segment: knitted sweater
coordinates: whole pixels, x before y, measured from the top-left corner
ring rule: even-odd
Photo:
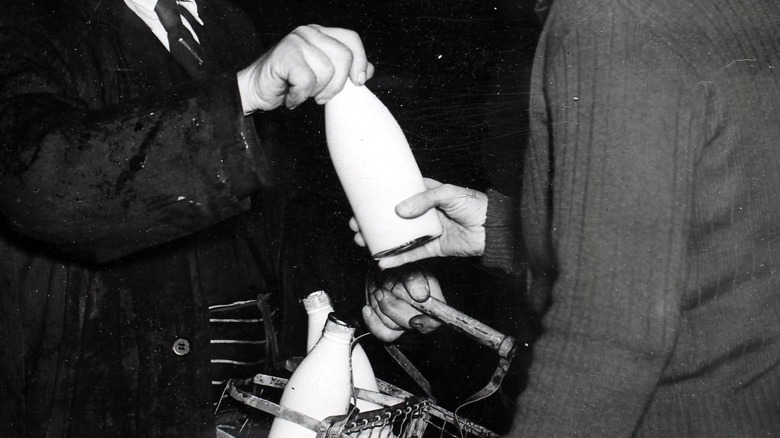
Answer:
[[[531,87],[531,143],[527,151],[520,215],[532,279],[530,294],[547,296],[549,303],[543,319],[543,333],[534,346],[528,386],[519,398],[511,437],[757,437],[780,436],[780,113],[775,107],[780,104],[780,2],[771,0],[555,0],[539,44]],[[498,236],[507,203],[489,202],[486,262],[508,266],[511,242]]]

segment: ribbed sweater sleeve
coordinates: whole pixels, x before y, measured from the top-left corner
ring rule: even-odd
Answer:
[[[703,144],[701,118],[707,103],[705,93],[685,61],[642,20],[612,1],[555,1],[541,40],[532,80],[531,111],[533,141],[527,155],[522,214],[530,216],[523,229],[528,241],[550,240],[530,250],[537,280],[543,277],[551,286],[552,303],[543,320],[543,334],[535,345],[527,389],[521,394],[511,437],[552,437],[571,436],[626,437],[632,434],[649,402],[674,346],[679,325],[686,230],[693,165],[699,144]]]
[[[487,191],[488,201],[488,208],[485,225],[485,250],[482,257],[482,264],[487,267],[498,268],[508,273],[519,274],[523,268],[522,260],[519,256],[520,242],[516,233],[517,226],[514,220],[517,216],[517,201],[492,189]]]

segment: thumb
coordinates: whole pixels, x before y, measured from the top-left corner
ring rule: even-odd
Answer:
[[[420,282],[411,282],[411,284],[408,284],[408,293],[414,300],[418,302],[422,302],[428,299],[430,295],[430,292],[427,281]]]
[[[435,205],[426,195],[427,192],[422,192],[411,197],[397,204],[395,210],[398,215],[404,218],[408,218],[409,219],[418,217],[435,206]]]
[[[403,288],[408,296],[415,301],[422,302],[428,299],[430,295],[429,277],[424,271],[414,268],[402,268],[402,273],[401,280],[403,284]]]
[[[426,195],[430,192],[430,190],[443,186],[444,185],[440,182],[431,178],[424,178],[423,181],[428,190],[417,194],[399,203],[396,207],[396,213],[403,218],[416,218],[435,206],[435,202]]]

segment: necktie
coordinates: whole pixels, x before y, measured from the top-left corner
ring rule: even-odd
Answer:
[[[176,0],[158,0],[154,9],[167,33],[169,43],[170,53],[192,78],[198,78],[203,74],[204,62],[203,51],[200,45],[194,38],[190,31],[184,26],[181,19],[179,7]]]

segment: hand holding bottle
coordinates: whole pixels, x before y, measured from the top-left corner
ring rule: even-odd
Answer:
[[[310,97],[320,104],[324,104],[341,90],[348,78],[357,85],[361,85],[373,75],[374,68],[367,60],[361,39],[355,32],[345,29],[324,27],[317,25],[299,26],[280,41],[269,51],[237,74],[238,86],[244,113],[249,114],[255,111],[269,111],[283,104],[289,108],[294,108]]]
[[[486,194],[479,191],[449,184],[444,184],[429,178],[424,179],[427,190],[401,202],[396,207],[396,213],[402,218],[415,218],[435,207],[443,227],[443,232],[440,237],[414,249],[399,254],[381,258],[378,263],[380,268],[385,269],[399,266],[415,261],[432,257],[457,256],[461,257],[476,256],[483,254],[485,243],[485,223],[488,199]],[[349,223],[352,230],[356,232],[355,241],[359,246],[366,246],[356,219],[352,218]]]

